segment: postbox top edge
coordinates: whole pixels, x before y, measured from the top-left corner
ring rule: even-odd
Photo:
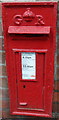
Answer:
[[[59,2],[57,1],[40,1],[42,2],[38,1],[40,2],[3,2],[2,5],[6,7],[10,6],[23,5],[38,5],[49,6],[53,6]]]

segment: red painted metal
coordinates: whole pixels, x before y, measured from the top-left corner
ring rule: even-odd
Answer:
[[[49,34],[50,32],[50,27],[46,27],[42,26],[44,27],[38,26],[39,27],[35,26],[9,26],[8,33],[9,33],[13,34],[11,33],[19,34]]]
[[[3,21],[4,35],[4,39],[6,54],[7,71],[8,75],[9,92],[10,98],[10,113],[13,115],[26,115],[48,117],[52,117],[52,99],[53,95],[54,77],[54,57],[56,42],[56,18],[57,6],[57,2],[31,2],[23,3],[19,2],[21,3],[2,3],[2,13]],[[25,53],[35,53],[35,68],[36,70],[35,79],[23,79],[22,76],[22,53]]]

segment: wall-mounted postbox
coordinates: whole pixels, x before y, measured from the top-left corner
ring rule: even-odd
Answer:
[[[4,29],[4,38],[6,54],[6,59],[8,78],[9,89],[10,99],[10,111],[12,115],[29,115],[34,116],[51,117],[52,115],[52,103],[53,91],[54,81],[53,83],[54,77],[54,57],[56,42],[56,19],[57,3],[55,2],[29,2],[26,3],[3,3],[2,6],[3,27]]]

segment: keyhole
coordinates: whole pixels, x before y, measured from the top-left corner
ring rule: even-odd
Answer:
[[[26,88],[25,84],[24,86],[23,84],[23,88]]]

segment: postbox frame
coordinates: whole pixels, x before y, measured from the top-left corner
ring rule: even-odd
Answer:
[[[16,73],[15,64],[15,53],[17,53],[21,51],[24,52],[26,52],[26,51],[25,49],[19,50],[21,49],[12,49],[10,54],[10,49],[8,47],[8,42],[6,38],[6,36],[9,36],[5,33],[7,33],[6,30],[6,26],[7,24],[5,20],[4,21],[6,14],[5,15],[6,8],[13,6],[20,6],[18,5],[23,6],[21,5],[25,6],[23,5],[28,6],[26,5],[30,6],[34,6],[32,5],[36,6],[34,5],[44,6],[46,7],[47,5],[51,7],[54,7],[54,19],[53,24],[54,28],[53,33],[54,40],[53,45],[53,50],[51,54],[53,54],[53,55],[52,59],[53,63],[52,71],[55,71],[53,70],[54,68],[54,56],[56,45],[56,39],[55,41],[56,37],[56,28],[55,30],[56,24],[56,18],[57,6],[57,2],[31,2],[27,3],[29,2],[17,3],[17,2],[15,3],[2,3],[2,14],[3,20],[4,26],[3,24],[4,32],[4,40],[5,38],[4,43],[5,43],[6,59],[7,68],[8,80],[9,89],[10,99],[10,111],[12,115],[24,115],[35,116],[50,117],[52,116],[52,99],[47,101],[46,95],[47,95],[49,90],[46,89],[50,89],[51,93],[52,91],[51,97],[50,95],[51,99],[53,95],[53,91],[52,93],[54,87],[53,75],[51,76],[52,78],[53,79],[49,81],[50,83],[48,84],[48,88],[45,89],[45,93],[44,98],[45,96],[45,101],[44,101],[45,103],[44,108],[45,106],[45,110],[41,110],[40,108],[39,114],[37,111],[33,110],[34,111],[28,110],[28,109],[24,111],[17,109],[17,98],[18,100],[17,95],[17,80],[16,76],[17,76],[15,73]],[[47,56],[47,52],[49,52],[45,49],[46,50],[41,49],[39,52],[39,50],[35,51],[33,48],[31,52],[37,52],[45,53]],[[14,74],[13,71],[12,74],[11,74],[11,70],[10,65],[11,65],[13,64],[14,68],[13,70],[14,70]],[[10,58],[12,52],[13,56],[11,59]],[[9,58],[11,61],[10,60],[10,64],[9,65]],[[27,50],[27,52],[29,52],[31,51]],[[47,82],[46,80],[45,84],[45,86]],[[9,29],[9,33],[10,35],[10,31]],[[11,79],[9,78],[13,78],[13,80]],[[45,62],[46,64],[46,61]]]

